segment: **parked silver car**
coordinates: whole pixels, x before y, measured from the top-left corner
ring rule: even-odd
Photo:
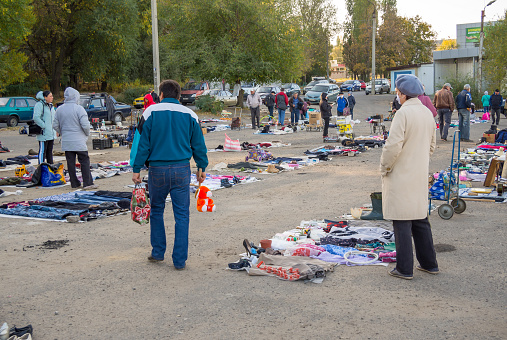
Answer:
[[[320,104],[320,97],[323,92],[327,93],[329,103],[330,102],[335,102],[340,91],[339,86],[335,84],[323,83],[325,84],[320,84],[316,85],[309,91],[308,91],[304,97],[304,101],[310,102],[310,104]]]
[[[375,93],[377,94],[390,93],[390,87],[389,80],[384,78],[382,79],[376,79],[375,82]],[[371,82],[367,85],[366,90],[366,95],[368,95],[372,92],[371,87]]]

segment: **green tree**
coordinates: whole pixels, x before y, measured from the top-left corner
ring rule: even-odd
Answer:
[[[495,88],[500,88],[504,91],[506,91],[507,75],[507,10],[502,17],[495,25],[487,26],[486,29],[486,37],[484,40],[484,57],[483,59],[485,81]]]
[[[27,56],[23,52],[19,50],[29,33],[34,20],[32,12],[31,1],[27,0],[0,0],[0,93],[10,84],[23,81],[27,75],[23,67],[27,60]]]
[[[48,81],[52,92],[59,96],[62,80],[75,86],[78,84],[78,75],[82,75],[87,80],[103,80],[107,78],[118,79],[127,72],[129,65],[134,59],[137,34],[139,27],[136,21],[132,20],[137,14],[136,0],[54,0],[50,1],[40,0],[34,0],[33,5],[36,21],[31,34],[27,39],[26,48],[37,63],[39,69]]]
[[[406,63],[411,64],[432,62],[432,52],[435,48],[435,40],[436,34],[432,29],[431,25],[423,21],[419,15],[412,18],[402,18],[405,26],[405,38],[408,44],[408,49],[405,51]]]
[[[376,0],[347,0],[346,5],[348,14],[348,18],[343,26],[344,37],[343,46],[343,52],[344,62],[347,67],[353,74],[354,78],[360,77],[363,79],[369,79],[368,73],[371,73],[371,52],[372,16],[377,6]]]
[[[211,80],[225,78],[230,84],[242,80],[264,82],[276,80],[298,79],[302,73],[303,55],[301,32],[297,22],[284,14],[284,1],[265,1],[247,0],[239,2],[235,0],[222,0],[194,1],[176,0],[160,5],[161,31],[161,69],[162,77],[169,77],[182,80],[188,77]]]
[[[326,73],[330,56],[332,52],[332,47],[330,44],[330,39],[338,30],[338,24],[336,19],[337,13],[336,7],[328,0],[296,0],[290,8],[294,8],[293,16],[299,19],[304,41],[303,47],[305,60],[304,63],[305,66],[304,71],[307,77],[324,75]]]

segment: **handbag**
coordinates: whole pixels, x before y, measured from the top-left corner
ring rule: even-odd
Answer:
[[[225,140],[224,147],[224,151],[241,151],[241,146],[239,140],[233,140],[228,137],[226,133],[225,135]]]
[[[143,187],[141,187],[136,184],[136,185],[132,193],[131,204],[131,216],[133,221],[142,225],[149,223],[151,208],[150,204],[149,199],[146,193],[146,189]]]
[[[42,134],[43,132],[43,128],[42,128],[33,121],[30,121],[28,127],[28,134],[31,135],[35,135]],[[41,102],[43,106],[41,118],[42,121],[44,118],[44,103]]]
[[[345,107],[343,110],[343,116],[347,116],[350,115],[350,111],[349,107]]]
[[[36,135],[41,134],[43,133],[43,129],[38,125],[33,122],[30,122],[28,126],[28,134],[31,135]]]

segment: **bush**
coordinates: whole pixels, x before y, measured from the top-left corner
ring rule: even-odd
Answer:
[[[222,102],[218,101],[215,100],[215,98],[209,95],[204,95],[198,97],[195,104],[197,109],[198,109],[205,112],[209,112],[212,114],[217,114],[223,111],[224,105]]]
[[[20,83],[8,85],[2,93],[2,95],[7,97],[16,96],[26,96],[35,97],[39,91],[49,89],[49,87],[45,81],[41,79],[34,79],[34,80],[27,82]]]
[[[112,91],[118,94],[116,99],[121,102],[131,105],[133,104],[134,99],[143,96],[149,92],[153,87],[153,85],[147,85],[141,84],[139,80],[135,80],[137,81],[130,83],[126,83],[116,84],[112,85]]]
[[[472,97],[472,101],[475,105],[475,109],[483,108],[481,99],[484,93],[479,93],[477,86],[476,86],[474,78],[470,76],[459,76],[452,78],[447,78],[444,83],[450,83],[452,87],[453,87],[451,91],[454,97],[455,98],[463,89],[465,84],[470,84],[470,93]],[[441,89],[443,83],[441,84],[437,84],[437,89]],[[490,90],[489,92],[491,95],[492,93]]]

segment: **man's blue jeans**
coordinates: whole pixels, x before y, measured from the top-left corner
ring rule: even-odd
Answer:
[[[299,118],[300,113],[299,112],[300,110],[296,108],[293,108],[291,111],[291,124],[298,124]]]
[[[283,109],[278,109],[278,120],[281,125],[284,125],[285,115],[285,110]]]
[[[274,106],[267,106],[269,113],[270,119],[273,119],[274,115]]]
[[[171,197],[175,224],[175,237],[172,257],[175,268],[184,268],[188,255],[189,214],[190,196],[190,165],[187,163],[162,166],[150,166],[148,183],[151,207],[150,223],[151,229],[151,233],[152,257],[158,260],[163,260],[166,249],[166,238],[164,221],[163,216],[165,208],[166,198],[170,193]]]
[[[458,109],[459,119],[459,128],[461,136],[461,139],[468,140],[470,139],[470,112],[466,109]]]

